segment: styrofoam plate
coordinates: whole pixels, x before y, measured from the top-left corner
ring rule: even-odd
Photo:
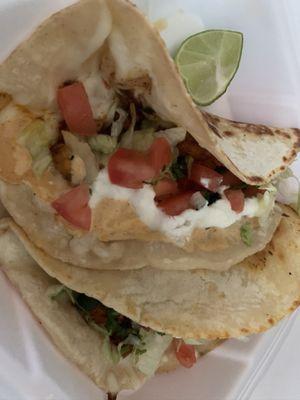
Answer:
[[[299,95],[300,57],[298,47],[300,31],[294,17],[299,7],[296,0],[283,0],[276,2],[269,0],[190,0],[137,0],[138,5],[154,20],[165,17],[168,21],[167,30],[162,33],[172,53],[184,37],[204,28],[228,28],[242,31],[246,37],[243,59],[238,73],[226,96],[213,105],[212,111],[240,120],[266,123],[282,126],[300,126],[300,100]],[[0,399],[19,400],[59,400],[104,399],[104,394],[59,353],[6,279],[0,274],[0,310],[1,314],[0,333]],[[281,345],[293,323],[293,318],[289,318],[265,334],[254,336],[246,342],[235,340],[228,341],[206,356],[191,370],[179,369],[173,373],[156,377],[135,393],[121,395],[121,399],[142,400],[170,400],[247,399]],[[74,2],[73,0],[0,0],[0,60],[4,59],[15,46],[22,40],[46,17],[57,10]],[[294,165],[295,171],[300,175],[299,162]]]

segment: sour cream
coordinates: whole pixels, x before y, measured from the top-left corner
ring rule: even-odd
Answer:
[[[262,217],[271,210],[274,204],[274,198],[268,191],[260,198],[249,198],[245,200],[245,206],[242,213],[237,213],[232,210],[229,202],[225,197],[208,206],[208,204],[199,210],[188,209],[178,216],[172,217],[168,216],[159,209],[154,201],[155,193],[151,185],[146,185],[141,189],[136,190],[124,188],[111,183],[106,169],[100,171],[93,185],[92,191],[93,193],[90,199],[89,204],[92,209],[96,207],[103,199],[112,198],[110,199],[127,201],[134,209],[141,221],[151,229],[159,231],[177,242],[179,245],[189,238],[195,228],[209,228],[211,227],[224,228],[228,227],[238,221],[243,217]]]

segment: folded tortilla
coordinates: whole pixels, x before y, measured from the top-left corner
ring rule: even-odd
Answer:
[[[89,326],[71,302],[57,302],[48,296],[48,290],[59,282],[46,274],[26,252],[22,244],[11,230],[7,228],[7,224],[4,220],[1,224],[2,232],[0,236],[0,259],[1,267],[11,282],[18,290],[25,301],[59,350],[71,361],[75,364],[101,388],[110,393],[117,393],[124,389],[138,389],[148,378],[138,370],[129,355],[116,364],[108,358],[104,350],[104,338],[101,334]],[[168,372],[178,367],[179,364],[175,355],[174,346],[170,345],[162,356],[157,373]],[[203,355],[214,348],[219,343],[216,341],[208,341],[198,347],[198,356]]]
[[[164,234],[145,225],[128,202],[107,198],[92,209],[92,230],[87,234],[76,230],[64,220],[56,216],[50,206],[51,202],[70,189],[70,185],[55,168],[50,168],[39,178],[33,173],[31,157],[27,149],[17,141],[23,129],[34,120],[39,118],[58,126],[60,118],[56,101],[57,88],[67,81],[84,80],[95,117],[100,118],[107,114],[109,106],[116,90],[121,87],[129,90],[164,119],[182,127],[193,136],[202,147],[206,149],[239,178],[252,185],[261,185],[278,176],[293,160],[299,147],[299,131],[295,129],[280,129],[250,124],[241,124],[201,112],[192,101],[159,35],[136,8],[124,0],[84,0],[52,16],[46,21],[0,65],[0,91],[1,95],[0,130],[1,139],[0,158],[1,198],[10,214],[40,248],[62,260],[93,269],[113,268],[117,269],[140,268],[148,265],[161,268],[178,269],[204,268],[215,270],[223,270],[264,248],[271,238],[280,220],[280,212],[274,210],[264,222],[263,226],[254,218],[250,220],[254,234],[253,245],[246,247],[240,236],[240,228],[243,220],[227,228],[195,229],[190,237],[182,244]],[[104,85],[104,77],[111,82],[111,88]],[[38,229],[42,223],[43,231]]]
[[[243,219],[227,229],[216,228],[204,229],[198,232],[193,241],[190,241],[189,249],[182,248],[172,244],[156,241],[123,240],[104,242],[99,240],[97,233],[93,232],[82,234],[73,229],[67,229],[62,221],[58,221],[53,209],[47,204],[36,197],[27,185],[15,185],[2,182],[0,186],[0,196],[3,203],[18,225],[22,227],[34,243],[42,250],[61,260],[84,268],[100,270],[107,269],[135,269],[150,266],[161,269],[175,269],[180,270],[201,268],[222,271],[241,261],[245,258],[263,249],[271,239],[281,219],[281,208],[277,206],[262,226],[256,218],[251,221],[253,233],[253,244],[248,246],[241,240],[240,227],[245,223]],[[112,225],[117,229],[122,223],[122,213],[115,215],[115,221],[108,225],[108,230],[111,230]],[[126,232],[132,232],[135,219],[132,226],[130,222]]]
[[[48,274],[74,290],[82,291],[89,296],[97,299],[107,306],[143,325],[176,337],[200,338],[209,339],[239,337],[265,331],[300,306],[300,218],[291,208],[285,206],[282,220],[272,240],[264,250],[252,256],[225,272],[197,270],[193,271],[163,271],[158,269],[148,268],[133,271],[90,271],[67,264],[51,257],[32,244],[24,232],[11,221],[10,227],[17,235],[29,253]]]

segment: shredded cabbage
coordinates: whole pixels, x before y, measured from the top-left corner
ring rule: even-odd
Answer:
[[[147,129],[143,130],[135,131],[132,138],[132,146],[131,148],[138,151],[148,151],[151,146],[155,138],[154,130],[152,129]]]
[[[185,138],[187,133],[185,129],[180,127],[175,127],[177,128],[172,128],[157,132],[157,136],[160,137],[164,137],[168,140],[171,145],[175,147],[179,143],[183,141],[184,141]]]
[[[55,300],[58,296],[64,292],[65,292],[65,286],[61,284],[51,285],[46,291],[46,295],[51,298],[49,299]]]
[[[116,149],[117,145],[117,138],[111,136],[100,134],[99,135],[88,138],[88,142],[92,150],[105,154],[110,154]]]
[[[111,105],[106,116],[105,123],[106,126],[110,126],[113,122],[115,115],[116,112],[118,107],[119,102],[118,99],[115,99]]]
[[[77,136],[67,131],[63,131],[62,133],[66,145],[71,149],[75,156],[80,157],[84,164],[86,173],[85,179],[87,183],[92,184],[96,178],[98,174],[98,167],[95,156],[92,151],[89,145]],[[73,177],[73,170],[72,175]]]
[[[41,176],[47,169],[50,165],[52,161],[52,157],[49,148],[56,142],[57,138],[57,131],[52,123],[47,123],[40,119],[39,119],[32,122],[27,126],[24,129],[18,139],[18,142],[27,148],[32,158],[32,168],[34,172],[37,176]]]
[[[130,106],[130,110],[131,122],[129,127],[122,137],[120,144],[120,147],[125,148],[132,148],[132,146],[134,131],[136,123],[136,109],[134,103],[131,103]]]
[[[150,112],[144,111],[143,110],[143,114],[145,118],[142,123],[142,129],[154,128],[154,130],[163,129],[169,129],[174,127],[174,123],[166,121],[161,118],[156,114]]]
[[[119,115],[117,120],[115,121],[113,121],[111,128],[111,136],[114,138],[118,138],[118,137],[122,131],[124,126],[124,124],[129,114],[120,108],[117,108],[116,111],[118,114]]]
[[[282,196],[282,201],[288,204],[300,215],[300,181],[299,179],[293,172],[289,167],[285,172],[281,174],[277,182],[276,181],[276,186],[280,195]],[[297,187],[297,191],[296,192],[292,191],[290,187],[288,187],[288,179],[293,179],[296,183]]]
[[[111,344],[110,341],[109,336],[106,336],[104,339],[102,347],[103,353],[105,358],[109,361],[113,362],[113,364],[118,364],[121,358],[117,348],[116,346]]]
[[[172,342],[172,337],[168,335],[162,335],[156,332],[152,331],[148,331],[141,329],[142,338],[146,352],[138,356],[136,363],[136,367],[145,375],[149,377],[154,375],[158,367],[162,357],[164,353]]]
[[[240,231],[240,235],[242,240],[247,246],[251,246],[253,242],[253,232],[251,224],[248,222],[247,222],[241,226]]]

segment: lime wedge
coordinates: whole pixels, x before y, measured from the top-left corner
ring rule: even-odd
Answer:
[[[196,34],[188,38],[183,42],[176,55],[175,60],[176,64],[189,92],[196,103],[203,106],[211,104],[225,92],[238,69],[241,57],[243,45],[243,35],[239,32],[224,30],[208,30]]]

